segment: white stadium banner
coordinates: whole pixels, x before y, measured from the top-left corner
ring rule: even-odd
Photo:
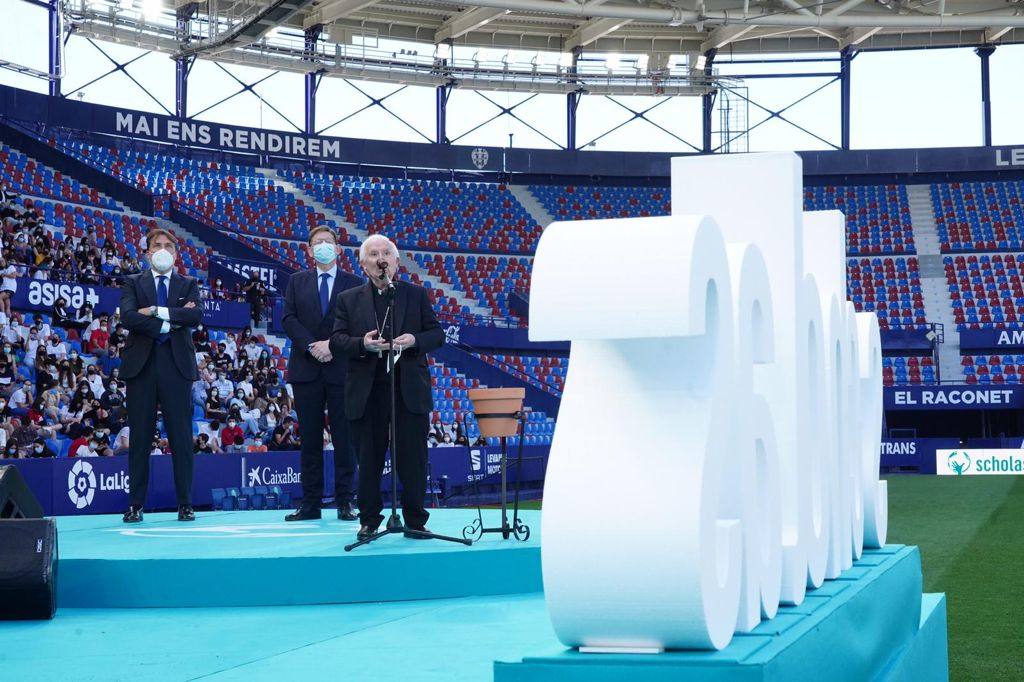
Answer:
[[[1024,449],[936,449],[936,471],[937,475],[955,476],[978,475],[1024,475]]]

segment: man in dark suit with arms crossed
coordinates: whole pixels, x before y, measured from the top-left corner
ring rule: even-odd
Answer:
[[[300,508],[285,517],[286,521],[320,519],[323,490],[323,443],[325,406],[330,425],[334,452],[334,492],[339,520],[357,520],[352,500],[355,459],[349,436],[349,425],[345,414],[344,391],[346,374],[345,359],[332,356],[329,343],[334,324],[335,303],[350,276],[340,271],[336,262],[340,251],[335,233],[327,225],[311,229],[308,240],[316,264],[315,268],[292,275],[287,285],[282,324],[293,345],[288,360],[288,381],[292,384],[301,440],[301,472],[303,499]]]
[[[147,256],[151,267],[141,273],[126,277],[121,290],[120,308],[121,322],[130,333],[121,354],[120,377],[125,380],[129,439],[130,505],[122,520],[128,524],[142,521],[149,479],[149,463],[159,404],[172,453],[179,521],[193,521],[195,517],[191,502],[193,470],[192,413],[191,386],[198,376],[191,331],[202,322],[202,310],[197,282],[192,278],[177,274],[173,269],[177,252],[177,241],[173,234],[163,229],[152,229],[147,236]]]
[[[395,281],[394,311],[388,313],[387,276],[395,276],[398,268],[398,250],[384,235],[370,235],[360,247],[360,263],[370,280],[366,285],[343,292],[337,299],[330,351],[334,357],[347,358],[348,374],[345,390],[345,406],[359,458],[360,469],[358,499],[361,526],[357,538],[362,541],[372,535],[383,521],[380,489],[390,425],[390,390],[384,332],[392,326],[388,316],[392,314],[395,350],[401,353],[396,364],[398,473],[402,486],[401,499],[405,525],[409,530],[424,530],[429,515],[424,506],[426,483],[428,416],[433,406],[427,354],[443,345],[445,336],[435,316],[425,289],[407,282]]]

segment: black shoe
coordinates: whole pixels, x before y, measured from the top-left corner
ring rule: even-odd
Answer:
[[[306,507],[300,507],[294,512],[286,515],[285,520],[286,522],[313,520],[318,520],[322,517],[320,509],[314,509]]]
[[[179,505],[178,510],[178,521],[188,522],[195,521],[195,514],[192,505]]]
[[[378,526],[361,525],[360,529],[357,533],[357,540],[360,541],[365,540],[377,532]]]
[[[123,514],[123,523],[139,523],[143,521],[143,511],[141,507],[130,506],[128,510]]]
[[[424,533],[428,533],[432,532],[425,526],[417,527],[408,526],[406,531],[407,532],[403,533],[406,538],[410,539],[423,540],[431,538],[421,535],[415,534],[408,532],[409,531],[418,531]]]
[[[338,507],[337,516],[339,520],[348,521],[354,521],[359,519],[355,507],[350,501],[346,503],[343,503]]]

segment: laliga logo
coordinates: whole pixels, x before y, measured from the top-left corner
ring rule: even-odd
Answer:
[[[444,328],[447,343],[460,343],[460,326],[456,325],[450,325]]]
[[[737,632],[751,632],[761,620],[774,618],[780,604],[799,605],[807,593],[850,568],[865,548],[884,545],[887,525],[887,487],[878,479],[882,410],[881,352],[877,318],[846,301],[845,219],[839,211],[802,213],[802,160],[789,154],[723,155],[672,159],[672,216],[554,223],[543,233],[534,261],[530,301],[531,341],[571,341],[569,367],[545,480],[542,561],[546,600],[554,631],[568,647],[722,649]],[[637,244],[644,254],[645,294],[606,273],[620,271],[623,238]],[[601,490],[615,489],[630,514],[608,516]],[[601,524],[580,524],[586,518],[602,518]]]
[[[83,509],[92,503],[97,487],[97,481],[90,463],[83,460],[77,460],[68,473],[68,496],[77,509]]]

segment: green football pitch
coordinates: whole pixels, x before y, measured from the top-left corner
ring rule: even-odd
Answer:
[[[925,592],[943,592],[947,595],[950,680],[1024,680],[1024,477],[1004,476],[947,477],[906,475],[889,477],[889,543],[916,544],[921,550]],[[526,502],[524,508],[540,509],[540,502]]]

